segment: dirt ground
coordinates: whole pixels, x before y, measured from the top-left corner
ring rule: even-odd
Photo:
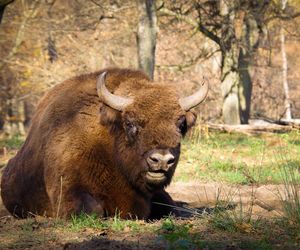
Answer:
[[[216,204],[220,203],[240,205],[245,207],[251,205],[253,214],[258,217],[270,218],[271,217],[280,215],[282,212],[282,201],[284,198],[284,185],[255,185],[251,186],[245,185],[229,185],[218,183],[195,183],[191,182],[187,183],[180,183],[176,182],[166,189],[170,193],[174,200],[186,203],[189,207],[196,208],[213,208]]]
[[[0,249],[167,249],[165,248],[174,249],[162,241],[157,230],[142,230],[138,229],[133,231],[126,228],[120,231],[115,231],[92,228],[87,228],[77,231],[68,230],[66,225],[59,225],[57,221],[46,218],[40,217],[23,220],[16,220],[7,213],[0,199]],[[261,186],[230,186],[217,183],[174,183],[166,189],[176,201],[184,207],[193,208],[194,212],[199,214],[210,213],[218,203],[226,204],[241,205],[245,208],[251,203],[253,214],[253,218],[272,218],[281,214],[281,196],[283,193],[279,191],[282,187],[273,185]],[[220,233],[212,231],[204,224],[196,226],[197,230],[189,233],[196,234],[208,235],[205,240],[220,244],[215,247],[203,247],[203,249],[247,249],[249,248],[241,248],[234,244],[249,236],[241,234]],[[186,218],[184,223],[196,223],[193,218]],[[143,221],[139,221],[141,228],[148,223]],[[225,237],[227,243],[222,246],[222,238]],[[251,236],[252,240],[255,240],[255,236]],[[201,248],[190,247],[193,249],[202,249]],[[156,222],[159,227],[159,222]],[[191,249],[187,247],[185,249]]]

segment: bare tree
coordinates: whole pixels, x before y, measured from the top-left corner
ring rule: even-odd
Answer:
[[[176,6],[161,9],[162,13],[173,16],[186,22],[192,25],[199,31],[217,44],[221,52],[221,87],[223,98],[223,108],[222,106],[223,119],[226,124],[247,124],[249,119],[252,88],[252,83],[249,71],[250,62],[253,54],[258,47],[259,41],[263,34],[263,18],[269,5],[269,1],[245,1],[241,0],[231,1],[227,0],[213,1],[207,1],[199,0],[197,1],[187,1],[181,2]]]
[[[223,99],[222,112],[223,119],[226,124],[244,124],[248,123],[250,113],[252,89],[252,80],[250,74],[251,63],[256,52],[267,30],[267,26],[269,22],[276,19],[285,20],[292,20],[300,15],[296,10],[297,3],[293,6],[289,6],[288,10],[283,10],[278,2],[274,0],[267,0],[263,1],[257,0],[252,1],[238,0],[218,0],[218,1],[204,0],[166,1],[164,3],[164,8],[160,8],[160,13],[164,15],[172,16],[193,26],[194,30],[200,31],[204,35],[215,43],[221,52],[221,87]]]
[[[137,0],[137,4],[139,16],[139,19],[137,33],[138,57],[139,68],[142,69],[152,80],[154,75],[155,57],[156,40],[157,28],[157,22],[156,13],[155,0]]]

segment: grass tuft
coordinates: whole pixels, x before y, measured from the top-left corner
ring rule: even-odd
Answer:
[[[175,221],[173,217],[169,217],[164,219],[160,227],[157,232],[160,236],[160,238],[166,245],[166,249],[195,249],[196,245],[196,241],[195,240],[190,232],[191,228],[192,230],[193,225],[189,223],[179,223]]]
[[[281,167],[281,173],[282,179],[284,186],[283,190],[283,194],[280,195],[282,203],[284,215],[287,220],[292,224],[299,228],[300,230],[300,181],[299,172],[300,164],[294,164],[288,161],[287,160],[286,164]]]
[[[78,215],[72,215],[71,218],[71,224],[70,226],[72,230],[78,231],[85,228],[99,229],[103,230],[108,228],[108,226],[106,222],[100,219],[98,215],[96,214],[87,214],[82,212]]]
[[[255,192],[253,187],[250,202],[246,204],[243,203],[240,195],[238,191],[233,191],[227,194],[225,198],[221,200],[221,193],[217,197],[217,203],[213,213],[212,213],[210,218],[210,222],[214,229],[219,229],[225,231],[247,233],[251,233],[259,222],[259,218],[253,218],[253,211]],[[234,201],[237,195],[239,199],[238,203],[233,203],[233,199]]]

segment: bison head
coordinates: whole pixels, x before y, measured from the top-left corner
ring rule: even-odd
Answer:
[[[114,145],[114,155],[116,164],[124,175],[129,179],[132,185],[144,192],[151,192],[164,187],[169,184],[174,173],[180,154],[180,141],[187,131],[196,122],[196,115],[190,110],[201,103],[206,97],[208,90],[208,83],[203,84],[202,88],[192,95],[184,98],[179,98],[176,90],[173,85],[159,84],[155,84],[146,79],[132,79],[112,93],[107,89],[105,81],[106,75],[106,71],[99,76],[97,83],[97,89],[100,99],[104,105],[100,108],[102,125],[109,126],[115,138]],[[109,83],[109,74],[107,78],[107,83]]]

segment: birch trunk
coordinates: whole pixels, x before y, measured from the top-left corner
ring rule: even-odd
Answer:
[[[286,120],[290,120],[292,119],[291,104],[290,99],[288,82],[287,77],[287,72],[288,68],[287,63],[287,57],[285,47],[285,37],[283,24],[281,21],[280,36],[281,45],[282,65],[282,80],[284,91],[285,99],[284,103],[285,107],[285,118]],[[286,7],[287,1],[288,0],[282,0],[282,10],[284,11]]]
[[[156,15],[155,0],[137,0],[137,3],[139,15],[139,19],[137,33],[138,58],[139,68],[143,70],[152,80],[154,75],[155,59],[156,38],[157,30],[157,20]]]

